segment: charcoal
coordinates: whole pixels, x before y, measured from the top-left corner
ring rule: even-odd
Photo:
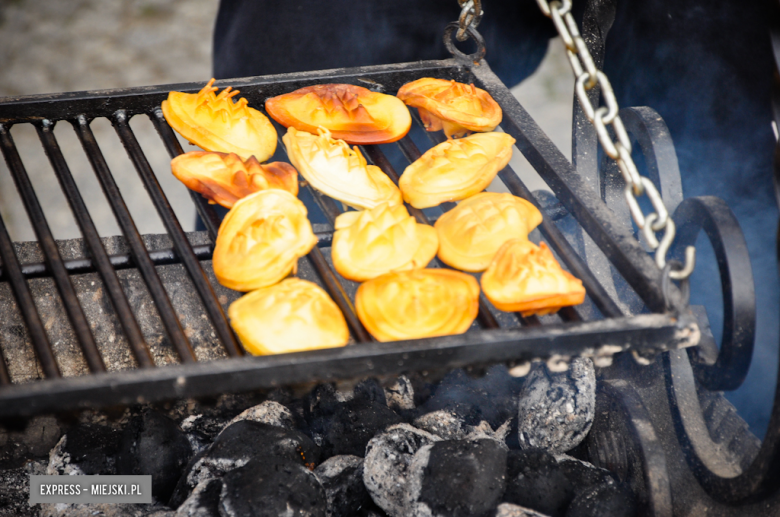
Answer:
[[[432,395],[418,410],[419,415],[441,410],[446,410],[456,415],[467,424],[474,426],[485,420],[495,430],[516,414],[516,398],[524,380],[511,377],[504,365],[496,365],[487,370],[484,376],[477,378],[471,378],[461,369],[452,371],[442,379]]]
[[[376,378],[369,378],[359,382],[353,390],[353,399],[361,399],[366,401],[377,402],[383,405],[388,406],[384,390]]]
[[[262,459],[268,457],[283,458],[309,468],[314,468],[320,457],[320,450],[307,436],[300,432],[249,420],[241,420],[226,427],[217,437],[209,448],[193,457],[176,487],[169,503],[173,508],[181,505],[189,496],[193,488],[203,482],[245,465],[253,459]]]
[[[221,515],[225,517],[242,517],[250,515],[257,517],[277,517],[283,515],[287,517],[326,517],[327,501],[325,491],[313,473],[300,463],[277,457],[250,461],[247,465],[233,470],[223,476],[220,507]]]
[[[14,468],[0,468],[0,517],[39,517],[39,507],[29,505],[31,475],[47,475],[47,463],[43,460],[30,460],[24,465]]]
[[[81,425],[67,431],[67,439],[64,444],[63,452],[69,455],[71,464],[76,464],[85,475],[110,475],[116,473],[115,467],[116,457],[119,450],[121,433],[111,427],[95,425]]]
[[[502,503],[497,507],[496,512],[493,517],[550,517],[531,509],[509,503]]]
[[[220,517],[219,508],[222,486],[222,481],[219,479],[213,479],[203,482],[196,486],[189,498],[177,508],[176,517]]]
[[[427,464],[423,469],[418,501],[429,508],[433,515],[445,515],[454,517],[485,516],[495,507],[504,492],[506,481],[505,473],[506,469],[507,449],[493,439],[480,439],[478,440],[451,440],[436,442],[424,448],[429,448]]]
[[[341,455],[331,457],[318,466],[314,472],[325,490],[327,501],[327,517],[351,517],[358,514],[361,509],[374,505],[363,483],[363,459],[357,456]]]
[[[312,439],[318,446],[322,446],[324,438],[332,418],[340,404],[344,402],[343,397],[335,388],[334,384],[320,384],[315,387],[305,398],[303,405],[304,418],[308,432]]]
[[[598,517],[602,516],[619,517],[635,517],[637,509],[633,493],[625,485],[612,482],[606,482],[589,487],[581,492],[572,500],[565,517]]]
[[[6,420],[0,426],[0,470],[22,467],[29,459],[47,459],[50,451],[60,439],[63,431],[55,417],[51,416],[39,416],[31,418],[16,428],[10,427],[10,422]]]
[[[536,363],[528,376],[519,397],[518,410],[518,440],[521,448],[542,448],[553,453],[562,453],[570,450],[579,444],[585,437],[590,429],[595,414],[595,371],[591,360],[587,358],[574,358],[566,372],[551,373],[543,363]]]
[[[377,401],[356,398],[339,405],[333,416],[325,424],[325,431],[322,444],[323,454],[327,457],[334,455],[347,455],[364,456],[367,444],[377,433],[388,427],[403,422],[402,418],[384,404]]]
[[[121,432],[105,426],[85,424],[74,427],[65,434],[51,451],[47,473],[51,475],[109,475],[116,474],[116,462],[120,444]]]
[[[152,475],[152,497],[163,503],[168,501],[182,473],[184,467],[191,458],[193,451],[185,434],[173,420],[155,411],[145,411],[140,415],[133,417],[123,431],[116,464],[116,473],[122,475]]]
[[[221,475],[235,468],[241,467],[253,459],[268,457],[282,458],[312,468],[319,460],[319,448],[305,435],[297,431],[282,428],[263,423],[246,420],[241,420],[225,428],[217,437],[213,443],[192,466],[187,475],[189,485],[193,487],[203,480]]]
[[[406,411],[413,410],[415,407],[414,399],[415,395],[415,391],[409,378],[401,374],[394,383],[384,389],[385,396],[388,407],[400,413]]]
[[[280,403],[271,401],[266,401],[258,405],[244,411],[230,421],[225,427],[242,420],[247,420],[289,429],[295,429],[295,421],[293,415],[289,409]]]
[[[398,424],[387,429],[370,440],[366,449],[363,480],[366,487],[375,503],[392,517],[412,517],[411,508],[412,504],[410,480],[412,467],[412,460],[416,452],[425,446],[441,440],[436,436],[406,424]]]
[[[507,487],[502,501],[532,509],[552,517],[563,516],[569,504],[575,495],[575,486],[558,463],[553,455],[541,449],[529,449],[518,451],[510,451],[507,460]]]
[[[556,457],[559,466],[564,474],[572,483],[577,492],[598,484],[607,483],[617,483],[617,478],[609,471],[605,469],[597,467],[590,463],[565,455]]]

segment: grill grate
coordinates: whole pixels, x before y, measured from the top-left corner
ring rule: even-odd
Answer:
[[[44,253],[45,263],[21,265],[0,217],[0,279],[9,283],[46,380],[13,385],[4,356],[0,366],[0,416],[27,415],[40,412],[222,393],[334,378],[343,378],[497,362],[560,361],[579,354],[609,360],[612,354],[629,348],[642,355],[695,344],[695,319],[658,313],[627,317],[584,262],[546,209],[539,231],[568,270],[583,281],[594,310],[568,308],[551,317],[540,318],[501,314],[482,297],[477,324],[465,335],[387,343],[374,342],[356,316],[352,302],[356,284],[341,279],[330,266],[328,252],[332,231],[318,232],[319,244],[304,259],[345,315],[356,345],[343,348],[265,357],[244,357],[202,261],[210,259],[211,246],[191,246],[128,122],[136,115],[150,118],[171,158],[184,152],[176,136],[163,117],[160,106],[170,90],[197,92],[202,85],[193,83],[158,87],[24,97],[0,104],[0,146]],[[356,84],[393,93],[404,83],[423,77],[439,77],[474,84],[489,91],[504,109],[503,129],[517,139],[517,145],[628,282],[653,311],[663,312],[660,274],[641,247],[574,172],[565,159],[485,64],[450,60],[290,74],[222,81],[240,89],[252,107],[262,107],[266,98],[314,84],[337,82]],[[33,123],[77,221],[90,256],[87,260],[63,261],[9,131],[13,124]],[[146,189],[172,241],[172,249],[148,252],[89,125],[96,117],[110,120]],[[108,256],[52,130],[59,120],[71,123],[112,209],[129,248],[129,254]],[[94,271],[99,274],[139,369],[105,373],[106,368],[69,276]],[[177,262],[183,265],[202,303],[202,308],[228,358],[200,364],[155,267]],[[27,282],[39,276],[52,276],[91,374],[63,379]],[[138,269],[181,364],[156,368],[150,350],[115,270],[128,268]],[[215,210],[199,194],[190,194],[213,242],[220,222]],[[336,202],[302,184],[302,197],[310,197],[331,224],[341,210]],[[363,154],[397,183],[398,174],[380,146],[362,146]],[[510,192],[541,206],[509,166],[498,175]],[[410,163],[421,155],[418,146],[409,135],[396,144]],[[428,213],[408,207],[418,221],[431,224]],[[441,136],[428,133],[433,145]]]

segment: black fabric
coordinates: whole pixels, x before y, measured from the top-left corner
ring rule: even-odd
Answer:
[[[269,1],[221,0],[214,35],[214,74],[217,79],[377,64],[386,64],[449,57],[442,40],[443,30],[447,23],[457,20],[461,10],[455,0],[396,0],[392,1],[350,0],[327,2],[316,0]],[[485,38],[492,68],[505,83],[511,85],[518,83],[535,70],[545,53],[548,39],[554,35],[554,28],[540,12],[534,0],[494,0],[485,4],[486,15],[478,29]]]

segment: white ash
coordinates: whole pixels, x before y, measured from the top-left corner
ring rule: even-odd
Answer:
[[[412,487],[408,487],[414,454],[423,447],[441,440],[438,436],[415,428],[407,424],[397,424],[371,439],[366,449],[363,480],[366,487],[375,503],[392,517],[407,517],[411,515]]]
[[[246,420],[258,422],[293,430],[296,429],[294,418],[290,410],[280,403],[273,401],[266,401],[258,405],[244,411],[238,415],[225,425],[223,429],[228,427],[232,424],[242,420]]]
[[[207,482],[220,476],[230,471],[244,466],[252,459],[248,457],[238,458],[216,458],[204,456],[196,461],[189,473],[186,480],[189,487],[194,487],[204,482]]]
[[[450,411],[442,409],[425,414],[420,416],[413,421],[413,425],[418,428],[438,436],[443,439],[463,439],[468,433],[466,425],[457,415]]]
[[[314,469],[314,472],[317,477],[321,479],[330,479],[336,476],[342,472],[347,468],[355,468],[361,466],[364,460],[360,457],[349,455],[339,455],[329,458]]]
[[[487,421],[482,421],[476,426],[468,425],[457,415],[454,412],[442,409],[425,414],[420,416],[414,420],[413,425],[418,428],[426,431],[446,440],[463,439],[489,438],[497,441],[503,443],[510,430],[510,421],[505,422],[495,432]]]
[[[50,452],[46,475],[84,475],[84,473],[78,465],[71,463],[71,457],[69,453],[64,450],[67,442],[67,435],[63,435],[52,450]]]
[[[410,410],[415,408],[414,399],[414,390],[410,380],[405,375],[400,375],[392,385],[384,388],[387,405],[392,409],[399,411],[406,410]]]
[[[510,503],[503,503],[498,506],[494,517],[550,517],[547,515],[534,510]]]
[[[554,453],[563,453],[575,447],[585,438],[592,424],[595,411],[595,391],[596,387],[595,372],[592,361],[587,358],[574,358],[567,372],[551,373],[542,363],[536,363],[531,371],[519,396],[518,409],[518,437],[521,448],[541,448]]]

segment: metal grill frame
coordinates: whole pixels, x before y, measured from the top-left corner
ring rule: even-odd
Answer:
[[[0,102],[0,146],[26,208],[47,263],[20,266],[4,225],[0,219],[0,279],[9,282],[47,379],[11,386],[4,357],[0,362],[0,417],[5,417],[243,391],[315,381],[504,362],[514,364],[534,360],[566,361],[575,355],[609,359],[618,352],[632,350],[637,356],[652,357],[663,351],[695,345],[698,341],[698,325],[692,314],[667,314],[659,269],[631,233],[581,177],[492,71],[486,62],[455,59],[276,75],[218,81],[216,86],[239,88],[252,106],[261,110],[265,99],[314,84],[350,83],[393,94],[405,83],[424,77],[452,79],[486,89],[504,110],[502,129],[515,138],[519,149],[650,310],[656,314],[625,316],[546,211],[539,231],[572,274],[582,279],[589,296],[604,318],[584,322],[575,308],[560,311],[561,322],[542,326],[537,318],[519,318],[521,328],[500,329],[485,299],[480,302],[479,329],[463,335],[385,343],[373,342],[358,320],[346,291],[319,248],[330,245],[331,232],[319,234],[320,244],[307,256],[326,288],[344,313],[356,344],[344,348],[261,357],[245,357],[199,261],[209,259],[211,249],[191,247],[128,123],[132,116],[149,116],[171,157],[183,153],[179,142],[162,115],[160,105],[171,90],[195,93],[204,85],[199,83],[21,97]],[[63,262],[9,132],[12,124],[33,123],[77,220],[91,260]],[[91,131],[89,123],[98,116],[111,120],[173,241],[173,250],[151,254],[146,250]],[[128,256],[108,257],[51,130],[58,120],[72,123],[131,249]],[[106,373],[85,318],[77,302],[68,275],[91,271],[99,272],[138,364],[137,370]],[[191,277],[207,314],[229,358],[198,364],[155,271],[155,265],[181,262]],[[37,276],[53,276],[92,374],[62,379],[25,279]],[[182,364],[156,368],[115,274],[116,268],[137,267],[147,285]],[[220,223],[213,209],[200,194],[190,193],[213,241]],[[511,192],[539,206],[535,198],[509,166],[498,174]],[[397,182],[398,176],[378,146],[363,146],[364,155]],[[312,190],[315,200],[331,222],[340,211],[333,201]],[[410,162],[421,154],[408,136],[398,143]],[[422,222],[428,222],[420,210],[409,209]]]

